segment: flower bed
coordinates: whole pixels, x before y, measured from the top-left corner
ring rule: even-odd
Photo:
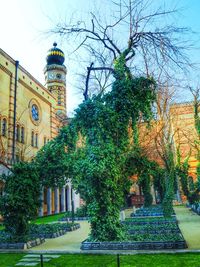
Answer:
[[[180,230],[177,223],[173,222],[166,224],[147,224],[143,225],[139,224],[129,224],[125,226],[129,234],[146,234],[144,233],[151,234],[158,234],[167,233],[165,234],[172,233],[180,233]]]
[[[129,218],[122,222],[123,225],[127,231],[127,240],[120,242],[91,242],[91,240],[85,240],[81,245],[81,250],[149,250],[172,249],[183,249],[187,248],[187,245],[178,226],[178,223],[175,216],[167,219],[162,216],[158,217],[147,217],[139,218],[135,217]]]
[[[75,230],[79,228],[80,228],[80,224],[76,223],[54,223],[52,224],[39,224],[41,225],[35,224],[31,225],[30,230],[30,236],[35,237],[51,238],[55,238],[65,234],[66,232]]]
[[[66,232],[75,230],[79,228],[80,228],[80,224],[76,223],[75,224],[69,223],[56,223],[52,224],[33,224],[30,226],[30,230],[28,235],[22,239],[24,242],[18,242],[14,240],[10,234],[3,230],[0,231],[0,249],[27,249],[41,244],[45,242],[45,238],[55,238],[59,236],[64,235]]]
[[[177,222],[177,221],[176,217],[172,217],[167,219],[163,217],[150,217],[144,218],[146,217],[141,218],[137,218],[133,217],[134,218],[128,218],[122,223],[126,225],[130,224],[134,225],[135,224],[139,225],[154,224],[152,225],[161,224],[168,224],[173,222]]]
[[[181,233],[164,233],[154,234],[146,233],[142,234],[134,233],[136,234],[131,234],[129,237],[131,241],[142,242],[171,242],[184,241],[183,237]]]
[[[140,217],[155,216],[153,217],[159,216],[163,216],[163,211],[162,207],[158,205],[159,206],[153,206],[146,208],[143,207],[135,211],[135,213],[133,213],[132,212],[131,217]],[[175,215],[174,211],[173,214],[174,215]]]
[[[148,250],[153,249],[151,250],[162,249],[183,249],[187,248],[187,245],[180,231],[180,230],[177,232],[172,232],[174,231],[169,232],[151,233],[147,232],[140,233],[136,231],[134,234],[130,234],[127,241],[123,242],[93,242],[86,240],[81,244],[81,249],[84,250]]]
[[[14,242],[14,240],[12,240],[12,237],[6,231],[2,230],[0,232],[0,249],[28,249],[41,244],[46,241],[45,240],[44,238],[30,238],[29,241],[19,242]]]

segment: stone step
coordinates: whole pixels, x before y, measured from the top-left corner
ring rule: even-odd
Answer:
[[[62,255],[52,254],[43,254],[43,258],[57,258],[61,256]],[[40,258],[40,254],[28,254],[23,257],[24,258]]]
[[[20,262],[14,265],[17,266],[34,266],[38,265],[38,262],[31,262],[33,263],[29,262]]]
[[[24,258],[19,261],[21,262],[40,262],[40,258]],[[43,258],[43,261],[46,262],[50,261],[52,258]]]

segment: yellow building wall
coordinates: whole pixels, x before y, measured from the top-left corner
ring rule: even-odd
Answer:
[[[26,87],[26,86],[19,82],[19,84],[17,92],[17,123],[19,123],[19,125],[25,126],[25,160],[27,160],[35,156],[36,152],[44,145],[44,137],[48,138],[46,139],[51,139],[51,103],[47,101],[39,95],[31,89]],[[36,102],[40,109],[40,113],[39,115],[41,118],[39,125],[35,125],[32,121],[31,116],[31,110],[30,103],[32,100],[36,101]],[[38,148],[34,147],[35,148],[31,147],[31,138],[32,130],[33,132],[38,134]]]
[[[0,131],[2,130],[1,127],[2,125],[2,121],[5,117],[8,121],[9,111],[9,91],[5,90],[9,85],[10,83],[10,75],[1,69],[0,74],[0,123]],[[7,149],[8,144],[7,140],[8,141],[7,137],[2,137],[0,141],[0,158],[2,158],[4,154],[4,150]]]
[[[18,123],[20,127],[24,127],[25,131],[24,140],[24,144],[16,141],[16,153],[26,161],[32,159],[40,148],[44,145],[44,137],[48,141],[56,136],[58,132],[58,128],[61,124],[59,120],[56,116],[57,99],[29,73],[24,68],[19,65],[18,69],[17,92],[16,126]],[[15,77],[15,61],[8,55],[4,51],[0,49],[0,118],[6,117],[8,125],[8,132],[6,138],[1,136],[1,143],[3,143],[7,153],[6,157],[8,161],[11,159],[13,139],[13,127],[14,105]],[[34,122],[31,115],[31,104],[33,100],[39,108],[39,116],[41,119],[40,123],[36,124]],[[32,131],[38,134],[38,146],[36,147],[31,146],[31,135]]]
[[[198,139],[197,134],[195,127],[194,114],[194,110],[193,103],[191,101],[190,103],[174,104],[171,108],[171,113],[174,119],[173,118],[174,138],[176,150],[179,146],[181,155],[181,160],[184,161],[189,155],[189,174],[195,178],[196,176],[196,170],[198,162],[197,159],[197,152],[195,139],[196,140]]]

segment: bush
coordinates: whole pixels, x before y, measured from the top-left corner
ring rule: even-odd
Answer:
[[[28,222],[33,219],[36,218],[38,209],[40,205],[39,196],[40,198],[40,184],[39,177],[36,170],[34,165],[31,163],[21,163],[15,164],[12,170],[12,174],[6,176],[4,192],[6,193],[1,197],[0,202],[0,211],[4,219],[5,230],[11,234],[13,240],[18,241],[27,241],[27,235],[29,230],[29,226]]]
[[[77,208],[75,215],[77,217],[87,217],[88,215],[87,211],[87,207],[88,206],[84,205],[79,208]]]

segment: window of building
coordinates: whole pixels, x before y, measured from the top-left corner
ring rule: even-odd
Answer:
[[[16,130],[16,139],[19,143],[20,139],[20,127],[21,126],[17,125]]]
[[[24,143],[24,127],[21,127],[21,143]]]
[[[34,146],[34,132],[32,130],[31,137],[31,146]]]
[[[36,132],[35,137],[35,147],[38,147],[38,134]]]
[[[47,142],[47,138],[45,137],[44,137],[44,144],[45,146]]]
[[[4,118],[2,121],[2,136],[6,136],[7,134],[7,120]]]

